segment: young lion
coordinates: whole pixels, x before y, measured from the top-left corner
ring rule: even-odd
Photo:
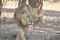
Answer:
[[[21,26],[19,31],[21,32],[19,33],[18,34],[16,40],[27,40],[28,36],[28,34],[29,24],[32,24],[33,22],[33,15],[32,8],[28,5],[24,4],[22,4],[15,10],[14,19],[21,24],[18,25]]]

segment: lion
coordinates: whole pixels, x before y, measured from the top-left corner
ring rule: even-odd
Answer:
[[[16,40],[27,40],[28,38],[28,33],[29,25],[32,25],[34,23],[33,19],[34,21],[33,16],[34,16],[32,10],[32,9],[29,5],[23,4],[22,4],[19,6],[18,7],[15,11],[14,15],[14,19],[19,23],[19,26],[21,26],[19,31],[21,32],[19,33],[18,34],[16,38]]]
[[[43,4],[43,0],[29,0],[29,4],[32,8],[35,14],[35,23],[38,24],[36,23],[40,24],[38,23],[44,24],[43,21],[44,21],[43,19],[43,15],[42,11],[43,13],[42,8]]]
[[[44,24],[43,21],[44,23],[43,15],[42,11],[43,13],[42,8],[43,4],[43,0],[21,0],[23,1],[19,1],[19,4],[23,4],[22,3],[29,5],[32,7],[35,17],[34,16],[35,21],[34,19],[36,25],[38,23]],[[28,4],[26,2],[28,1]]]

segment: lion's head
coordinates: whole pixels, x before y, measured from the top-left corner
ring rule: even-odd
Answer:
[[[15,11],[14,18],[18,20],[18,21],[22,21],[20,22],[24,25],[32,24],[34,21],[34,17],[33,19],[34,13],[33,15],[32,9],[29,5],[23,4],[21,4]]]

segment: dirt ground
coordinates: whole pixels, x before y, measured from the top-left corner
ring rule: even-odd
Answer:
[[[51,37],[49,36],[55,35],[53,36],[58,35],[59,35],[60,31],[60,28],[58,27],[53,27],[46,25],[41,24],[37,25],[33,25],[33,27],[30,27],[29,32],[29,40],[47,40]],[[16,36],[19,32],[19,26],[17,26],[17,25],[13,19],[1,19],[0,34],[0,40],[15,40]],[[38,27],[39,27],[39,28],[38,29]]]
[[[60,8],[59,10],[60,6],[60,2],[53,3],[49,4],[47,1],[43,6],[43,12],[44,10],[43,14],[47,17],[45,19],[47,22],[47,24],[42,25],[44,24],[34,25],[32,26],[34,27],[30,27],[29,32],[29,39],[27,40],[59,40],[60,38]],[[0,40],[15,40],[16,36],[19,32],[19,28],[13,19],[0,19]],[[57,4],[58,4],[58,5],[57,6]]]

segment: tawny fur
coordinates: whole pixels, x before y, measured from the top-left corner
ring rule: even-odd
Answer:
[[[26,40],[28,37],[28,35],[29,23],[33,22],[32,18],[33,19],[32,15],[33,16],[32,14],[34,14],[30,11],[32,11],[30,6],[25,4],[21,4],[15,11],[14,18],[19,24],[20,27],[21,25],[20,29],[20,33],[18,33],[16,40]]]

